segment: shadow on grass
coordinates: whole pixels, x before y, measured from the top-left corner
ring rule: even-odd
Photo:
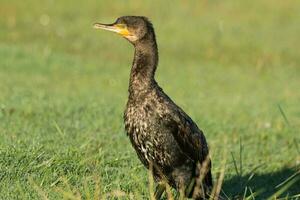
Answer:
[[[248,174],[241,176],[235,176],[223,182],[223,190],[226,195],[231,199],[239,199],[239,197],[243,197],[246,190],[246,197],[251,195],[251,190],[254,194],[254,192],[258,192],[257,197],[256,195],[255,200],[260,199],[266,199],[274,194],[278,191],[286,186],[290,183],[293,182],[292,186],[285,188],[284,192],[278,197],[285,197],[289,196],[290,197],[294,195],[300,194],[300,170],[298,166],[298,169],[294,168],[285,168],[279,171],[271,173],[261,174]]]

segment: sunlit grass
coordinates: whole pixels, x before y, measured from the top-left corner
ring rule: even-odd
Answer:
[[[1,0],[0,6],[0,199],[88,199],[103,198],[143,199],[150,198],[148,174],[137,158],[124,131],[122,117],[127,97],[127,85],[133,50],[129,43],[116,35],[93,30],[92,25],[95,21],[111,22],[123,14],[145,15],[152,19],[156,30],[160,56],[160,62],[157,73],[157,80],[164,89],[197,123],[205,133],[210,146],[213,164],[214,182],[223,189],[219,193],[226,198],[241,197],[247,199],[259,199],[291,197],[300,193],[299,187],[300,139],[299,135],[300,119],[300,76],[299,63],[300,5],[298,1],[216,1],[103,1],[76,2],[72,1],[34,1]],[[224,179],[220,175],[224,171]]]

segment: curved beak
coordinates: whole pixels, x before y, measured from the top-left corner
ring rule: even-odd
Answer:
[[[96,23],[92,26],[96,29],[101,29],[113,32],[115,32],[123,36],[129,36],[130,34],[129,30],[127,29],[126,25],[122,24],[118,24],[112,23],[114,24],[108,24]]]

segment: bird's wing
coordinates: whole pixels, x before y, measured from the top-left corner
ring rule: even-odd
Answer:
[[[209,155],[209,151],[207,143],[205,137],[203,133],[186,113],[177,106],[177,109],[173,109],[169,116],[169,124],[172,128],[172,132],[173,136],[177,142],[180,147],[181,151],[192,159],[197,165],[196,172],[196,176],[200,178],[197,180],[201,180],[201,175],[203,177],[203,181],[205,188],[211,188],[213,183],[212,181],[211,166],[211,161]],[[194,186],[195,188],[199,184],[198,182]]]
[[[192,160],[196,161],[200,161],[201,164],[207,157],[209,152],[207,143],[203,133],[186,113],[179,108],[180,109],[173,109],[173,111],[166,117],[168,125],[172,130],[172,133],[175,139],[179,145],[183,153],[184,153],[189,156]]]

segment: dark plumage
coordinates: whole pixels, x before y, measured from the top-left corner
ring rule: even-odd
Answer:
[[[116,32],[121,35],[133,44],[135,51],[130,77],[129,86],[129,96],[124,115],[125,128],[133,146],[141,162],[148,168],[153,167],[153,174],[158,186],[156,192],[156,198],[160,198],[164,190],[163,183],[166,182],[178,190],[185,189],[185,195],[197,199],[205,198],[209,193],[212,186],[211,165],[209,157],[209,152],[206,140],[202,132],[188,115],[169,98],[159,86],[154,78],[155,71],[158,63],[158,53],[154,30],[152,25],[148,19],[144,17],[131,16],[119,17],[116,22],[112,24],[102,24],[96,23],[94,27]]]

